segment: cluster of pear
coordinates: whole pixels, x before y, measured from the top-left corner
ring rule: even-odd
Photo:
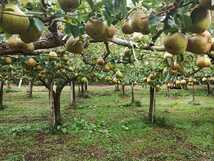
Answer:
[[[190,31],[193,33],[188,37],[183,33],[179,32],[171,34],[166,37],[164,41],[164,45],[167,52],[171,53],[173,55],[177,55],[182,54],[187,51],[191,52],[197,55],[197,60],[196,62],[199,68],[209,67],[211,65],[211,61],[209,57],[205,54],[207,54],[213,50],[214,44],[212,37],[208,30],[211,24],[211,14],[210,9],[214,9],[211,6],[211,0],[200,0],[200,2],[198,6],[191,12],[191,17],[192,23]]]
[[[214,81],[214,77],[203,77],[202,80],[203,83],[212,83],[213,85]]]
[[[129,17],[124,23],[122,27],[122,30],[124,34],[131,34],[135,32],[141,33],[144,34],[148,34],[149,32],[149,20],[148,16],[145,15],[144,11],[140,10],[135,11],[132,15],[129,16]]]
[[[96,41],[104,41],[104,42],[112,39],[116,33],[117,30],[116,29],[113,25],[111,26],[109,26],[106,24],[101,20],[97,18],[91,17],[93,18],[90,18],[87,22],[85,26],[86,33],[93,39]]]
[[[185,88],[188,86],[186,85],[192,86],[192,85],[197,83],[198,81],[195,79],[191,77],[187,78],[181,79],[179,79],[172,81],[170,81],[166,82],[166,84],[167,88],[172,89],[181,88]]]
[[[114,84],[120,84],[122,79],[124,76],[122,72],[118,69],[113,76],[109,81],[113,83]]]
[[[96,60],[96,64],[101,67],[104,72],[108,72],[113,71],[113,66],[109,61],[108,63],[101,57]]]
[[[11,3],[9,3],[1,7],[0,12],[1,16],[0,21],[0,26],[5,32],[14,35],[10,37],[8,41],[10,47],[13,48],[20,49],[20,51],[25,52],[31,52],[34,50],[34,46],[31,43],[36,41],[41,37],[42,33],[35,24],[31,24],[29,17],[21,10],[17,4]]]
[[[82,40],[78,37],[74,38],[71,36],[67,41],[65,45],[67,51],[75,54],[82,54],[84,49],[84,44]]]
[[[13,49],[19,50],[20,52],[27,53],[32,53],[34,50],[34,44],[32,43],[26,43],[22,41],[18,35],[12,35],[7,41],[9,47]]]
[[[102,21],[97,18],[92,17],[92,18],[89,19],[85,25],[85,28],[86,32],[93,40],[98,41],[104,41],[104,42],[108,41],[112,39],[116,33],[116,28],[113,26],[109,26]],[[67,41],[65,46],[67,51],[68,51],[75,54],[82,54],[84,49],[84,42],[80,39],[82,38],[77,37],[77,38],[70,37]]]

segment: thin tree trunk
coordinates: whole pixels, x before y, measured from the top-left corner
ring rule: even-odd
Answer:
[[[211,93],[210,82],[208,80],[207,85],[207,95],[209,96]]]
[[[23,79],[21,78],[18,85],[18,88],[21,88],[22,83]]]
[[[125,85],[122,85],[122,95],[125,96]]]
[[[0,110],[3,109],[3,93],[4,85],[4,81],[0,81]]]
[[[78,84],[78,96],[81,96],[81,87],[80,86],[82,85]]]
[[[8,91],[10,88],[11,90],[11,85],[9,81],[7,80],[6,82]]]
[[[51,83],[49,91],[50,106],[51,110],[51,124],[53,128],[55,128],[60,125],[61,125],[61,120],[60,105],[60,100],[61,92],[54,92],[53,87],[53,83]]]
[[[84,97],[84,83],[81,83],[81,96]]]
[[[32,98],[33,90],[33,80],[30,80],[29,83],[27,91],[27,94],[29,98]]]
[[[76,105],[76,96],[75,85],[75,81],[71,81],[70,86],[70,106],[73,107]]]
[[[131,103],[134,103],[135,102],[134,89],[134,84],[132,82],[131,89]]]
[[[88,90],[88,83],[85,83],[85,92],[89,91]]]
[[[193,95],[192,100],[193,105],[195,102],[195,86],[193,82],[192,91],[192,97]]]
[[[170,88],[168,86],[167,89],[166,96],[169,97],[170,95]]]
[[[120,91],[118,82],[115,86],[115,91]]]
[[[148,118],[149,116],[149,121],[152,123],[154,123],[155,119],[155,109],[156,99],[155,101],[156,93],[155,95],[156,92],[154,87],[150,86],[150,102],[149,113]]]

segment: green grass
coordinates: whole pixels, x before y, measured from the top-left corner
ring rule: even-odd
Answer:
[[[26,97],[25,89],[19,90],[17,89],[13,92],[9,92],[5,94],[5,102],[6,108],[0,112],[0,160],[7,161],[111,161],[207,161],[214,161],[214,96],[206,96],[206,92],[202,89],[198,89],[196,98],[199,103],[197,106],[190,103],[191,99],[191,91],[173,90],[170,97],[166,97],[164,91],[157,94],[157,110],[156,108],[157,119],[156,124],[152,125],[146,120],[149,102],[148,89],[144,89],[140,88],[136,89],[136,99],[138,102],[134,105],[130,105],[130,94],[128,88],[126,96],[122,96],[120,92],[114,92],[112,87],[90,87],[89,98],[83,99],[78,98],[78,104],[75,110],[69,109],[69,92],[67,87],[64,91],[62,98],[62,106],[63,126],[58,128],[60,132],[54,133],[50,130],[48,118],[49,117],[48,96],[47,91],[42,88],[36,88],[32,100]]]

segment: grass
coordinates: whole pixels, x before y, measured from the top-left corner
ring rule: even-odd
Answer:
[[[166,97],[164,91],[157,94],[156,124],[152,125],[148,123],[146,118],[148,109],[149,98],[148,93],[149,89],[136,88],[136,97],[137,103],[130,105],[130,94],[128,89],[126,96],[122,96],[120,92],[113,92],[113,87],[90,87],[89,98],[83,99],[78,98],[78,104],[75,110],[69,109],[69,92],[67,87],[64,91],[62,98],[62,106],[63,126],[58,129],[61,132],[53,133],[49,127],[49,120],[48,95],[45,89],[40,87],[35,89],[33,99],[27,98],[24,88],[20,90],[17,89],[13,92],[5,93],[5,102],[6,108],[0,112],[0,160],[7,161],[111,161],[207,161],[214,161],[214,107],[213,96],[206,96],[206,92],[202,89],[198,89],[196,99],[200,104],[196,106],[190,103],[191,99],[191,91],[173,90],[170,97]]]

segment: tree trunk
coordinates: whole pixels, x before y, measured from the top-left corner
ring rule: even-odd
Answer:
[[[7,85],[7,89],[10,90],[11,89],[11,85],[9,81],[7,79],[6,83]]]
[[[166,94],[167,97],[170,97],[170,89],[171,88],[167,87]]]
[[[78,84],[78,96],[81,96],[81,87],[80,86],[82,85]]]
[[[195,86],[193,82],[192,91],[192,97],[193,95],[192,100],[193,105],[195,102]]]
[[[18,88],[21,88],[22,83],[23,79],[21,78],[18,85]]]
[[[4,85],[4,81],[0,81],[0,110],[3,109],[3,93]]]
[[[81,97],[84,97],[84,83],[81,83]]]
[[[120,91],[118,82],[115,86],[115,91]]]
[[[122,95],[125,96],[125,85],[122,85]]]
[[[60,106],[60,101],[61,91],[59,92],[54,92],[53,88],[53,84],[50,85],[49,93],[49,97],[51,112],[51,124],[53,128],[57,128],[57,126],[61,125],[61,121]]]
[[[154,123],[155,119],[155,108],[156,100],[155,96],[156,98],[156,93],[155,88],[150,86],[150,105],[149,110],[149,114],[148,118],[149,116],[149,121],[152,123]]]
[[[210,82],[208,80],[207,85],[207,95],[209,96],[211,93]]]
[[[88,83],[85,83],[85,92],[89,91],[88,90]]]
[[[70,88],[70,106],[73,107],[76,105],[76,96],[75,85],[75,81],[71,81]]]
[[[131,103],[134,103],[135,102],[134,89],[134,84],[132,82],[131,89]]]
[[[29,98],[32,98],[33,88],[33,80],[30,80],[29,83],[27,91],[27,94]]]

